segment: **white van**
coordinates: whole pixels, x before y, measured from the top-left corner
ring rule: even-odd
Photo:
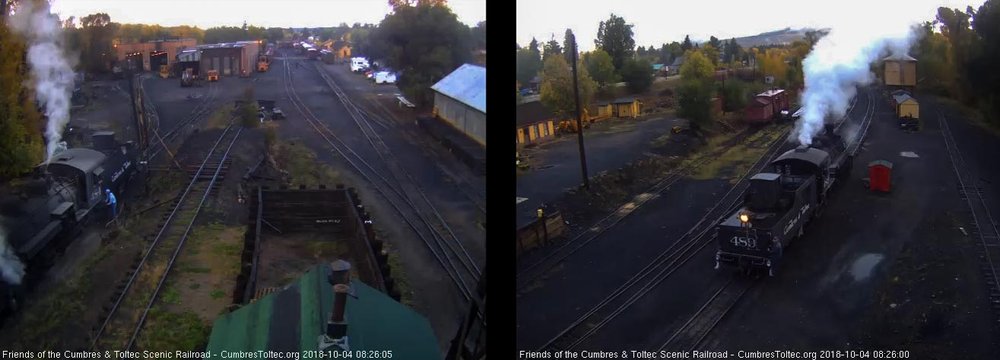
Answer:
[[[374,82],[377,84],[392,84],[396,83],[396,74],[392,72],[388,71],[380,71],[374,74]]]
[[[359,72],[369,67],[369,63],[368,63],[367,59],[360,57],[355,57],[351,59],[351,63],[350,67],[352,72]]]

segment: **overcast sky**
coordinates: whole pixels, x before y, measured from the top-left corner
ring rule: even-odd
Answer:
[[[156,24],[165,26],[192,25],[204,28],[219,26],[241,26],[245,20],[248,24],[269,27],[318,27],[335,26],[341,23],[379,23],[390,10],[387,0],[164,0],[53,0],[53,11],[65,19],[71,16],[81,17],[98,12],[106,12],[114,22]],[[472,26],[486,18],[486,0],[448,0],[449,5],[463,23]]]
[[[600,21],[608,20],[611,13],[623,17],[627,23],[632,24],[636,46],[660,45],[674,41],[682,41],[686,33],[691,35],[692,40],[706,41],[713,35],[721,39],[751,35],[789,27],[795,28],[811,27],[815,28],[860,27],[874,31],[895,31],[891,28],[934,19],[938,6],[965,9],[970,5],[977,9],[985,0],[758,0],[754,1],[718,0],[647,1],[642,0],[586,1],[560,0],[517,0],[516,15],[517,43],[525,47],[534,36],[539,42],[548,41],[553,33],[561,45],[566,28],[572,29],[577,38],[578,45],[582,51],[592,50]]]

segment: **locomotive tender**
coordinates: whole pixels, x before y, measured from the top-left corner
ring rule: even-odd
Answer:
[[[8,245],[26,267],[26,273],[20,284],[12,283],[0,276],[0,314],[15,309],[17,300],[26,284],[30,283],[48,267],[53,259],[93,216],[94,209],[105,208],[105,188],[117,193],[128,183],[135,172],[138,164],[137,151],[132,142],[118,143],[113,132],[104,131],[93,133],[93,148],[69,148],[56,153],[49,164],[42,164],[37,167],[33,178],[4,195],[0,201],[0,227]]]
[[[795,239],[802,235],[804,226],[819,215],[835,185],[846,180],[851,168],[853,160],[842,137],[835,133],[832,125],[826,125],[825,133],[814,138],[812,146],[801,146],[786,152],[771,162],[766,170],[752,177],[742,206],[723,220],[717,227],[716,239],[719,248],[716,255],[716,270],[725,265],[747,270],[754,268],[766,268],[772,277],[785,248]]]

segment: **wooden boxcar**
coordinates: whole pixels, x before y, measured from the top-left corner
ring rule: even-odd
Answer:
[[[749,123],[765,123],[770,122],[779,117],[782,111],[788,111],[790,104],[788,93],[782,89],[771,89],[756,95],[750,102],[745,109],[744,114],[744,120]]]

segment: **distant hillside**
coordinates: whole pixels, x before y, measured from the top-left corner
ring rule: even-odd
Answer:
[[[766,32],[755,35],[736,38],[736,41],[741,47],[746,48],[755,46],[772,45],[781,45],[790,44],[795,41],[804,39],[807,31],[814,30],[809,28],[799,29],[786,28],[779,30]],[[828,31],[830,29],[820,29]]]

